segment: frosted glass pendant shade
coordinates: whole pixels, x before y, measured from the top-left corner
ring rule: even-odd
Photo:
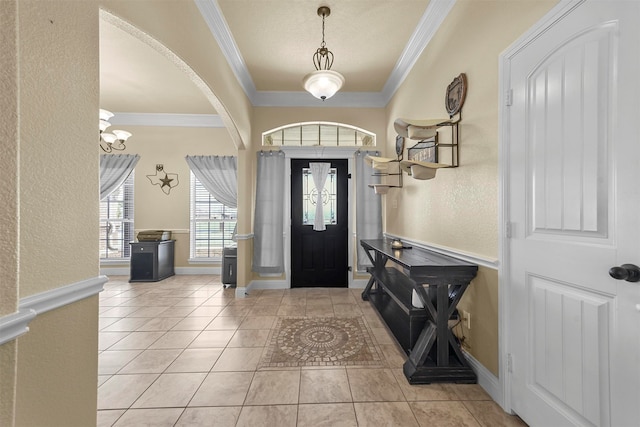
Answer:
[[[306,75],[303,80],[303,85],[305,89],[315,97],[324,101],[324,100],[332,97],[343,86],[345,79],[340,73],[330,70],[317,70]]]

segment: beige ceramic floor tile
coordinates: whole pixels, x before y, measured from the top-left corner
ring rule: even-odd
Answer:
[[[108,350],[98,354],[98,375],[108,375],[117,373],[121,369],[130,362],[142,352],[142,350],[122,350],[118,351],[114,350]]]
[[[307,295],[307,305],[308,307],[313,306],[327,306],[332,305],[332,301],[330,296],[329,295],[325,295],[321,294],[315,296],[313,292],[308,292]]]
[[[126,410],[101,410],[97,412],[97,427],[111,427],[117,420]]]
[[[479,422],[484,427],[526,427],[527,425],[519,417],[510,415],[504,412],[496,402],[492,401],[464,401],[463,404],[469,411]]]
[[[176,427],[214,426],[217,427],[235,427],[241,410],[243,408],[239,407],[214,407],[192,408],[187,408],[182,415],[176,424]]]
[[[244,330],[237,330],[228,344],[228,347],[264,347],[266,343],[269,336],[270,330],[250,329],[246,329]]]
[[[194,309],[189,315],[191,317],[214,317],[218,315],[223,309],[223,307],[217,306],[202,306]]]
[[[375,328],[370,328],[372,334],[376,341],[380,345],[393,345],[396,343],[395,339],[389,332],[386,328],[377,328],[373,327]]]
[[[180,330],[191,330],[202,331],[210,324],[214,317],[187,317],[178,322],[172,329],[173,331]]]
[[[211,371],[255,371],[262,355],[263,349],[256,347],[250,348],[226,348],[213,367]]]
[[[347,403],[335,403],[333,404],[300,404],[298,410],[298,418],[297,427],[358,427],[353,404]]]
[[[102,330],[105,332],[132,332],[149,321],[149,318],[141,318],[125,317],[113,323],[107,327]]]
[[[248,316],[272,316],[277,314],[280,305],[264,305],[256,304],[249,310]]]
[[[446,384],[447,388],[455,393],[459,398],[459,400],[483,400],[492,401],[491,397],[487,394],[481,386],[477,384]]]
[[[118,374],[131,374],[154,373],[162,373],[180,354],[183,351],[179,349],[169,349],[167,350],[145,350],[128,364],[119,371]]]
[[[333,310],[333,305],[311,305],[307,304],[306,311],[306,316],[311,317],[333,317],[335,314]]]
[[[274,323],[276,319],[276,316],[253,316],[249,317],[246,317],[242,322],[239,327],[239,329],[268,329],[272,328]]]
[[[129,315],[135,312],[140,309],[137,307],[120,307],[122,306],[114,307],[110,307],[101,305],[101,309],[105,309],[100,311],[100,317],[112,317],[121,318]]]
[[[208,300],[208,298],[206,297],[195,297],[191,296],[183,299],[174,306],[179,307],[193,307],[193,308],[201,306],[202,304]]]
[[[278,310],[276,313],[277,316],[283,316],[302,317],[306,315],[306,305],[283,305],[279,306]]]
[[[136,329],[136,331],[167,331],[171,329],[179,322],[184,318],[158,317],[160,318],[153,318],[143,325]]]
[[[378,346],[385,358],[389,367],[392,368],[402,368],[404,364],[407,357],[397,344],[387,345],[378,345]]]
[[[204,329],[209,330],[236,330],[240,325],[244,319],[244,317],[236,316],[218,316]]]
[[[200,333],[200,331],[169,331],[162,336],[154,343],[148,348],[153,349],[170,349],[174,348],[183,349],[187,347]]]
[[[445,384],[437,384],[439,383],[420,385],[410,385],[401,368],[397,368],[392,370],[403,393],[407,401],[443,401],[458,400],[458,396]]]
[[[225,317],[229,316],[236,317],[242,317],[246,316],[249,312],[251,308],[250,306],[235,305],[231,306],[226,306],[217,316]]]
[[[300,393],[300,403],[320,403],[343,402],[351,402],[352,400],[346,369],[334,369],[312,370],[301,370]]]
[[[112,350],[133,350],[138,349],[142,350],[146,349],[161,337],[164,335],[164,332],[132,332],[109,348]]]
[[[98,375],[98,384],[97,382],[98,387],[99,387],[107,381],[113,375]]]
[[[374,403],[354,403],[357,421],[359,427],[418,427],[419,425],[407,402],[376,402]],[[434,426],[440,427],[436,424],[430,424]]]
[[[103,351],[101,350],[106,350],[113,345],[128,335],[131,332],[99,332],[98,350]]]
[[[358,306],[354,304],[333,304],[333,308],[334,314],[338,317],[353,317],[361,315],[361,312]]]
[[[167,373],[174,372],[209,372],[221,354],[222,354],[223,348],[215,348],[213,349],[185,349],[166,370]]]
[[[118,317],[101,317],[99,318],[99,322],[98,329],[99,331],[111,325],[116,322],[121,318]]]
[[[118,421],[114,425],[114,427],[138,427],[142,426],[165,427],[173,427],[184,410],[181,408],[158,408],[154,409],[130,409],[126,411]]]
[[[275,406],[244,406],[241,411],[236,427],[296,427],[297,417],[297,405],[277,405]]]
[[[186,407],[189,402],[204,379],[207,374],[201,373],[167,373],[160,376],[135,402],[131,407],[136,408],[180,407]]]
[[[255,374],[245,401],[245,405],[277,405],[298,404],[300,377],[300,370],[290,371],[282,370],[284,371],[264,371],[256,372]]]
[[[410,406],[414,413],[421,427],[441,426],[444,427],[478,427],[480,426],[473,416],[461,402],[457,401],[443,402],[411,402]],[[491,426],[498,426],[496,424]]]
[[[193,311],[193,307],[186,307],[174,306],[168,308],[156,316],[161,317],[185,317],[189,315]]]
[[[134,401],[154,382],[158,375],[154,374],[138,374],[134,375],[115,375],[98,388],[98,409],[128,409]]]
[[[189,346],[189,348],[222,348],[226,347],[229,342],[234,335],[234,331],[224,330],[219,331],[203,331],[193,340]]]
[[[189,406],[241,406],[245,401],[246,396],[254,374],[251,372],[213,372],[207,376],[189,404]]]
[[[381,401],[404,401],[405,399],[391,370],[385,369],[348,368],[347,371],[349,381],[354,402]]]
[[[134,309],[128,315],[128,317],[137,318],[143,317],[150,318],[154,318],[160,314],[168,309],[168,307],[162,307],[151,306],[147,307],[130,307],[130,309]]]

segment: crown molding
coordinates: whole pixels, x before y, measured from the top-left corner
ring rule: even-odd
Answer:
[[[316,108],[320,107],[329,108],[347,107],[364,108],[383,108],[386,104],[380,92],[338,92],[332,97],[324,101],[316,98],[304,91],[296,92],[274,91],[259,91],[252,100],[253,107],[311,107]]]
[[[374,108],[382,108],[386,106],[402,83],[456,2],[456,0],[431,0],[429,4],[391,73],[381,92],[339,92],[330,99],[323,102],[314,98],[304,91],[295,92],[275,91],[257,91],[254,83],[249,73],[244,60],[235,42],[217,0],[194,0],[200,12],[221,49],[239,83],[253,106],[258,107],[335,107]]]
[[[431,0],[412,35],[399,58],[384,87],[381,94],[386,106],[391,99],[411,70],[420,56],[431,40],[455,4],[457,0]]]
[[[225,128],[225,124],[219,115],[211,114],[184,114],[162,113],[128,113],[116,112],[110,121],[113,125],[148,126],[187,127]]]
[[[249,73],[244,60],[237,46],[222,12],[216,0],[195,0],[195,3],[214,37],[217,41],[228,63],[248,98],[253,102],[257,92],[255,85]]]

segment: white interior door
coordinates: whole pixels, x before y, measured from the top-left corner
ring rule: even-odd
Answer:
[[[640,89],[640,1],[586,1],[580,3],[529,38],[530,42],[512,56],[507,66],[512,92],[512,105],[507,109],[509,161],[507,199],[507,215],[511,231],[507,246],[509,299],[509,334],[511,366],[511,407],[531,426],[585,425],[622,427],[640,426],[640,284],[610,278],[609,268],[627,263],[640,265]]]

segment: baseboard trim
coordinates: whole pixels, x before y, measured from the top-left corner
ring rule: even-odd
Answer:
[[[29,331],[28,325],[33,319],[39,315],[65,306],[95,295],[101,292],[108,278],[102,275],[26,297],[21,299],[19,304],[18,311],[9,315],[0,318],[0,345],[13,340]]]
[[[467,361],[477,375],[478,383],[494,401],[500,404],[503,400],[503,391],[501,383],[497,377],[469,353],[463,350],[463,353]]]
[[[129,276],[130,274],[130,267],[106,267],[100,269],[100,273],[101,275],[110,276]]]
[[[364,289],[365,288],[367,284],[369,279],[353,279],[350,288],[360,289]]]
[[[176,275],[221,275],[222,271],[222,267],[175,267],[174,270]],[[115,267],[111,268],[107,267],[108,268],[100,268],[100,275],[113,276],[130,276],[130,267]]]
[[[262,290],[273,289],[288,289],[286,280],[252,280],[247,288],[254,289]]]
[[[174,268],[176,275],[221,275],[222,271],[222,267],[218,266],[219,267],[176,267]]]

